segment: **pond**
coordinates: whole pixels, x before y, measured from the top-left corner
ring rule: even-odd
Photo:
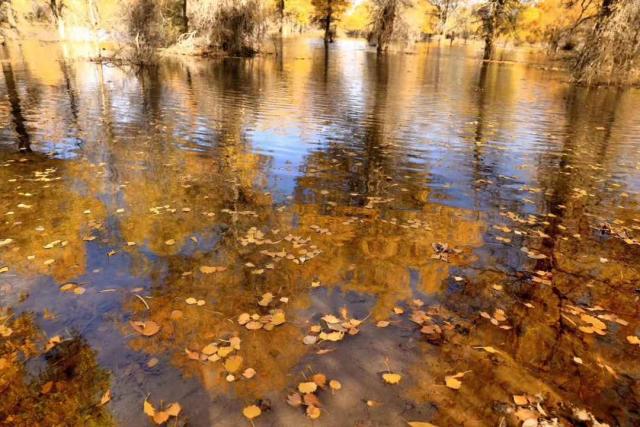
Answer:
[[[640,424],[640,90],[586,89],[571,85],[566,74],[525,51],[505,51],[500,62],[482,63],[475,45],[423,45],[410,54],[391,53],[379,59],[362,41],[340,40],[326,52],[320,40],[287,40],[282,55],[243,59],[163,59],[157,68],[135,70],[76,59],[83,46],[28,43],[3,47],[0,93],[0,380],[0,425],[173,425],[400,426],[416,421],[440,425],[636,425]]]

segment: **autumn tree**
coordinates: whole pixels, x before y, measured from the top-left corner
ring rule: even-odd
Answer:
[[[519,4],[519,0],[488,0],[477,10],[482,22],[482,31],[485,44],[483,58],[485,60],[490,60],[492,57],[495,39],[507,28],[512,14]]]
[[[394,31],[394,26],[396,23],[399,5],[403,0],[373,0],[372,3],[371,23],[372,29],[371,34],[371,38],[375,40],[377,47],[377,52],[380,53],[384,50],[391,39]]]
[[[65,7],[64,0],[49,0],[49,7],[54,20],[58,28],[59,34],[62,39],[65,35],[65,31],[63,15],[63,10]]]
[[[434,14],[437,19],[438,23],[438,30],[442,39],[446,34],[446,25],[452,12],[458,7],[459,0],[428,0],[431,5],[433,6]]]
[[[283,30],[285,15],[285,0],[276,0],[276,7],[278,23],[278,32],[281,37],[283,34]]]
[[[591,85],[599,83],[620,84],[632,82],[640,78],[640,68],[638,64],[640,57],[640,0],[602,0],[595,24],[589,38],[583,45],[574,64],[574,74],[577,81]]]
[[[333,43],[334,31],[332,27],[338,21],[349,5],[349,0],[312,0],[312,3],[314,10],[312,21],[320,26],[324,31],[324,38],[325,44]]]

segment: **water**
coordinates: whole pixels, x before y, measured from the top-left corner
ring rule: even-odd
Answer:
[[[438,425],[510,425],[531,417],[577,423],[579,416],[626,427],[640,423],[639,313],[640,253],[640,91],[573,87],[566,76],[526,52],[503,52],[504,62],[482,65],[475,46],[421,46],[412,54],[391,54],[380,60],[360,42],[341,40],[327,55],[319,41],[299,40],[286,43],[283,58],[199,60],[166,58],[157,69],[137,71],[75,59],[79,47],[31,43],[3,48],[0,93],[0,264],[1,340],[0,345],[0,423],[11,425],[146,425],[145,398],[158,409],[178,401],[183,409],[170,425],[245,425],[242,408],[257,403],[263,410],[254,425],[311,425],[303,407],[288,406],[285,398],[318,372],[341,383],[341,390],[319,389],[320,425],[406,425],[406,421],[429,421]],[[207,343],[226,347],[232,339],[242,366],[203,359]],[[287,321],[255,331],[237,323],[241,313],[268,315],[271,311]],[[323,315],[360,320],[347,325],[353,334],[333,335]],[[161,330],[148,337],[136,332],[130,321],[155,321]],[[445,377],[464,372],[459,390],[447,387]],[[400,384],[385,384],[383,373],[400,373]],[[309,346],[319,325],[325,335]],[[257,372],[249,380],[241,374],[249,367]],[[111,390],[110,402],[99,404],[106,390]]]

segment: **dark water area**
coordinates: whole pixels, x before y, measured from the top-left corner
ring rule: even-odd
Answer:
[[[134,70],[77,59],[83,47],[28,43],[1,48],[0,132],[0,425],[153,425],[142,409],[146,398],[158,411],[177,401],[182,409],[167,425],[250,425],[242,409],[254,404],[262,408],[254,426],[402,426],[417,420],[441,426],[554,425],[640,425],[640,91],[573,87],[567,76],[523,51],[504,52],[500,63],[481,63],[476,46],[424,45],[411,54],[395,53],[379,58],[362,43],[343,39],[326,52],[318,40],[287,41],[282,57],[266,56],[253,59],[163,59],[155,69]],[[315,378],[317,389],[302,405],[290,406],[286,398]]]

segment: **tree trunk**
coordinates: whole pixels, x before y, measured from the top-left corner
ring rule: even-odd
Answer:
[[[49,5],[55,23],[58,29],[58,32],[61,39],[65,39],[65,26],[64,22],[63,17],[64,0],[50,0]]]
[[[331,29],[332,11],[332,7],[331,0],[328,0],[328,8],[327,13],[325,19],[325,27],[324,40],[325,44],[331,43],[333,41],[331,35]]]
[[[488,16],[485,31],[485,44],[483,60],[490,60],[492,56],[493,52],[494,40],[500,20],[504,11],[506,0],[492,0],[491,5],[491,9]]]
[[[278,0],[277,9],[278,9],[279,27],[279,33],[281,37],[283,34],[284,17],[285,7],[285,0]]]
[[[188,31],[188,23],[187,6],[188,0],[182,0],[182,29],[183,33],[187,33]]]
[[[30,146],[30,138],[25,125],[25,120],[23,115],[19,96],[15,81],[12,67],[10,61],[2,62],[2,70],[4,75],[10,107],[13,125],[18,137],[18,145],[19,151],[31,151]]]

